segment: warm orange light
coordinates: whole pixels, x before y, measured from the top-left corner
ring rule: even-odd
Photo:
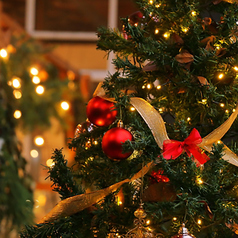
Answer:
[[[4,49],[1,49],[0,51],[0,55],[2,58],[6,58],[8,56],[8,52]]]
[[[21,86],[20,78],[16,77],[12,79],[12,86],[15,88],[20,88]]]
[[[159,33],[159,29],[155,29],[155,34],[158,34]]]
[[[46,165],[49,167],[51,167],[55,165],[54,161],[51,159],[49,159],[46,161]]]
[[[65,101],[61,102],[61,108],[66,111],[67,110],[69,109],[69,103]]]
[[[30,151],[30,153],[31,157],[36,158],[37,158],[39,154],[38,151],[33,149],[33,150]]]
[[[218,80],[219,78],[220,80],[224,78],[225,74],[224,76],[224,73],[220,73],[218,76]]]
[[[40,95],[44,93],[45,90],[43,86],[40,85],[36,87],[36,93]]]
[[[15,90],[14,89],[13,94],[16,99],[20,99],[22,96],[22,95],[21,91],[17,90]]]
[[[37,68],[33,67],[31,67],[30,72],[32,75],[38,75],[39,72]]]
[[[14,118],[18,119],[21,118],[22,114],[20,110],[16,110],[14,113]]]
[[[37,76],[33,76],[32,81],[34,84],[39,84],[40,82],[40,78]]]
[[[35,137],[35,141],[34,139],[36,145],[41,146],[44,144],[44,139],[40,136]]]

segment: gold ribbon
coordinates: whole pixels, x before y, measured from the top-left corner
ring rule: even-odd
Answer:
[[[159,147],[163,150],[163,141],[169,139],[163,119],[158,111],[154,109],[154,107],[144,99],[137,97],[131,97],[131,103],[142,117],[147,124],[151,131]],[[203,138],[202,142],[198,146],[206,151],[211,152],[213,144],[218,142],[224,145],[224,154],[223,159],[236,166],[238,166],[238,156],[234,153],[221,141],[222,137],[226,134],[237,117],[238,113],[238,105],[235,110],[225,122],[220,126],[205,137]],[[108,100],[113,101],[113,99],[106,98],[104,89],[102,87],[102,81],[98,86],[94,94]]]
[[[51,222],[55,220],[63,217],[70,216],[87,208],[100,201],[106,196],[115,191],[123,185],[123,184],[131,182],[139,178],[144,176],[150,169],[153,165],[153,162],[151,162],[146,165],[137,173],[130,179],[126,179],[122,181],[112,185],[104,189],[99,190],[84,194],[82,194],[67,198],[59,202],[39,223]]]

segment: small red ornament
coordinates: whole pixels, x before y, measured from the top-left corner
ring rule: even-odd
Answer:
[[[196,238],[194,235],[190,234],[187,228],[186,228],[184,223],[183,223],[179,231],[178,235],[173,236],[170,238]]]
[[[165,175],[163,175],[163,170],[158,170],[157,172],[153,171],[151,173],[151,177],[152,175],[151,180],[150,178],[152,184],[156,182],[165,182],[165,183],[170,181],[168,177]]]
[[[123,160],[128,158],[133,152],[134,151],[130,151],[125,153],[121,152],[123,151],[122,144],[123,143],[128,140],[132,141],[133,139],[133,137],[131,133],[127,130],[123,128],[119,127],[115,127],[106,132],[103,137],[102,142],[102,149],[104,152],[110,159],[115,160]]]
[[[117,110],[115,110],[115,105],[114,103],[97,96],[90,100],[87,106],[86,113],[88,118],[94,125],[99,126],[108,126],[114,122],[116,118],[117,114]]]

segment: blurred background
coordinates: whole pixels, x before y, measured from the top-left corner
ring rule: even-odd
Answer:
[[[17,138],[21,143],[21,153],[27,162],[26,169],[31,178],[29,184],[30,188],[34,191],[34,207],[35,223],[39,220],[54,207],[59,200],[58,195],[52,191],[51,182],[46,178],[48,174],[45,166],[52,166],[51,154],[55,148],[63,148],[63,153],[69,164],[73,164],[74,152],[67,149],[68,140],[74,137],[75,131],[78,124],[86,120],[86,105],[97,85],[101,81],[107,76],[108,72],[113,72],[113,66],[111,62],[113,55],[107,56],[104,52],[96,50],[97,28],[101,26],[122,29],[119,17],[125,17],[136,11],[135,2],[130,0],[22,0],[1,0],[0,5],[0,20],[1,24],[0,37],[0,56],[3,62],[1,70],[6,69],[6,74],[9,78],[8,84],[13,88],[14,103],[21,109],[16,108],[14,112],[14,118],[19,121],[15,129]],[[30,87],[26,80],[31,80],[34,87]],[[55,113],[48,113],[52,109]],[[56,93],[62,91],[61,95]]]

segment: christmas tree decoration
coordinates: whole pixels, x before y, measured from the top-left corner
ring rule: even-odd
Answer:
[[[195,236],[189,233],[187,228],[186,228],[184,223],[183,223],[178,233],[179,234],[171,237],[172,238],[195,238]]]
[[[86,120],[86,121],[80,124],[78,124],[75,130],[75,133],[74,138],[75,138],[79,137],[81,133],[89,132],[89,133],[93,131],[94,125],[88,120]]]
[[[105,127],[110,125],[116,120],[117,112],[114,103],[111,102],[104,99],[100,97],[97,96],[93,98],[88,102],[86,113],[87,113],[87,116],[90,122],[97,126],[105,126]]]
[[[103,151],[110,159],[115,160],[124,160],[128,158],[133,152],[134,151],[131,151],[123,153],[123,142],[124,144],[127,140],[132,141],[133,139],[133,135],[127,130],[121,127],[115,127],[106,132],[103,137],[102,142],[102,149]]]

